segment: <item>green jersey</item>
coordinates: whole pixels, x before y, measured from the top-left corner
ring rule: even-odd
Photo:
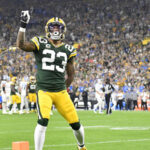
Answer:
[[[28,87],[29,85],[29,93],[36,93],[36,83],[31,83],[33,82],[29,83]]]
[[[17,90],[18,92],[18,87],[13,83],[11,83],[11,88],[10,95],[16,95]]]
[[[65,70],[67,63],[72,57],[76,56],[76,49],[74,49],[74,47],[70,45],[62,43],[61,45],[57,47],[55,46],[51,43],[49,41],[46,37],[35,37],[30,40],[35,44],[36,48],[36,50],[32,52],[34,52],[37,68],[37,73],[36,77],[37,85],[37,90],[45,90],[43,91],[57,92],[66,89],[65,80]]]

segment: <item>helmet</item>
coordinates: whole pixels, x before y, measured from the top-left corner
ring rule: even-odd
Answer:
[[[34,76],[30,76],[30,81],[33,82],[35,81],[35,77]]]
[[[47,22],[45,27],[46,37],[51,38],[53,40],[63,40],[65,37],[66,29],[66,25],[64,21],[60,18],[56,17],[51,18],[48,22]],[[53,33],[53,30],[54,26],[58,26],[59,30],[60,31],[54,31]]]
[[[11,81],[14,82],[16,82],[17,78],[18,77],[12,77]]]

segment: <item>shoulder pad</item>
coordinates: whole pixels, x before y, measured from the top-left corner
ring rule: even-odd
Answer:
[[[72,45],[66,44],[65,43],[65,47],[68,51],[73,52],[74,48],[75,49]]]
[[[65,44],[65,48],[70,52],[69,59],[72,57],[76,56],[77,54],[77,52],[75,48],[71,45]]]
[[[39,38],[36,36],[31,39],[31,40],[35,45],[38,51],[40,47]]]
[[[36,36],[31,39],[31,40],[35,45],[38,51],[40,48],[40,44],[47,44],[48,43],[48,39],[46,37],[42,36]]]

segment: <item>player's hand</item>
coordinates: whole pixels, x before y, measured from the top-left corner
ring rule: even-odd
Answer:
[[[30,17],[29,10],[25,10],[27,11],[21,11],[21,18],[20,16],[21,26],[22,28],[26,28],[26,27],[30,20]]]

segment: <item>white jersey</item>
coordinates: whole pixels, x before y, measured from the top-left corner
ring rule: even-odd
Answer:
[[[122,100],[124,97],[124,96],[123,92],[118,92],[117,96],[118,100]]]
[[[117,97],[119,88],[119,86],[115,84],[113,84],[114,90],[111,95],[112,101],[117,101]]]
[[[1,94],[4,94],[3,89],[3,87],[7,86],[6,85],[6,81],[2,80],[4,81],[1,81]]]
[[[103,85],[98,83],[96,83],[95,86],[95,92],[96,90],[95,95],[97,99],[99,97],[104,98],[104,93],[102,89],[103,89]]]
[[[111,94],[112,101],[117,101],[118,97],[117,99],[118,92],[116,91],[115,91]]]
[[[1,94],[4,94],[3,89],[3,87],[5,87],[5,91],[7,95],[10,95],[10,83],[6,81],[3,80],[1,83]]]
[[[26,96],[27,87],[28,83],[24,81],[20,82],[20,89],[21,95]]]
[[[113,84],[113,86],[115,90],[114,92],[117,91],[119,91],[119,86],[115,84]]]
[[[147,92],[142,92],[141,95],[143,101],[146,102],[148,99],[149,101],[149,93]]]

